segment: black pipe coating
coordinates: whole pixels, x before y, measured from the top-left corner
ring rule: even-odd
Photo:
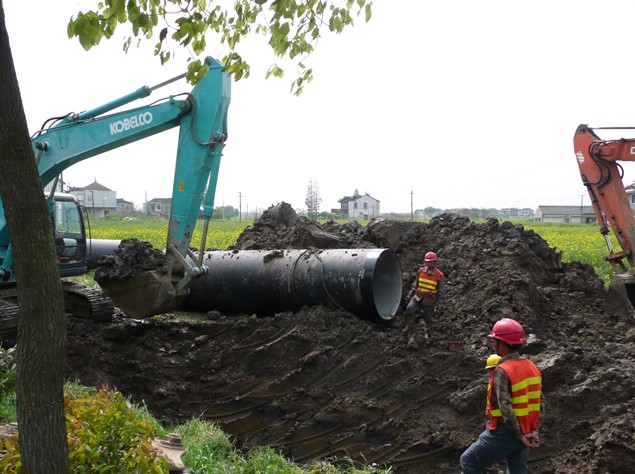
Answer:
[[[87,246],[87,266],[90,271],[97,268],[100,258],[105,255],[112,255],[118,247],[121,241],[122,240],[96,239],[89,239]]]
[[[216,310],[230,314],[253,313],[266,315],[284,311],[295,311],[304,306],[321,305],[344,309],[365,319],[377,322],[388,321],[394,317],[398,309],[402,294],[402,277],[400,263],[395,253],[389,249],[306,249],[302,250],[246,250],[213,251],[204,253],[203,264],[209,268],[208,273],[194,279],[189,294],[182,303],[181,308],[202,311]]]

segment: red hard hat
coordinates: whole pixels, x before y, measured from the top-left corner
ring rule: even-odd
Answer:
[[[487,336],[490,338],[497,339],[513,345],[523,344],[525,341],[525,332],[521,324],[514,319],[506,318],[502,318],[494,324],[491,333]]]
[[[435,252],[430,251],[426,253],[424,257],[424,261],[435,261],[437,260],[437,256]]]

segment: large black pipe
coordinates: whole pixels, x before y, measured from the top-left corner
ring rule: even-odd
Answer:
[[[310,249],[306,250],[267,250],[211,251],[204,254],[203,264],[209,268],[208,273],[195,279],[181,307],[201,311],[216,310],[230,314],[249,313],[266,314],[299,309],[304,306],[322,305],[344,309],[365,319],[381,322],[393,319],[398,309],[402,294],[402,277],[400,263],[395,253],[389,249]]]
[[[113,254],[120,244],[121,240],[99,239],[89,239],[87,246],[87,266],[89,270],[96,269],[100,258],[105,255],[109,255]]]

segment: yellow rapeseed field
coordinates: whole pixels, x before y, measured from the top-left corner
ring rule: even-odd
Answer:
[[[553,248],[563,251],[563,262],[579,261],[592,265],[600,277],[607,283],[614,273],[609,263],[604,260],[604,256],[608,253],[607,245],[604,237],[600,234],[598,226],[593,224],[559,223],[527,222],[522,222],[523,227],[527,230],[532,230],[542,237]],[[621,249],[615,239],[610,238],[615,251]]]
[[[604,238],[600,233],[597,226],[589,224],[553,223],[534,222],[525,220],[512,221],[521,225],[527,230],[532,230],[546,240],[549,246],[563,252],[563,262],[578,261],[592,265],[600,277],[607,283],[614,271],[604,259],[604,255],[608,252]],[[162,249],[166,247],[167,233],[167,220],[146,220],[132,221],[97,219],[91,221],[92,237],[99,239],[112,239],[137,238],[151,243],[153,247]],[[208,235],[205,247],[209,249],[223,250],[234,244],[239,236],[246,227],[254,224],[252,219],[241,220],[214,220],[210,222]],[[200,248],[202,222],[198,222],[191,245],[195,248]],[[620,249],[619,245],[613,243],[614,249]]]
[[[165,249],[167,242],[168,225],[167,220],[152,219],[133,221],[98,219],[91,219],[92,237],[98,239],[111,239],[120,240],[126,238],[135,238],[149,242],[154,248]],[[249,220],[216,220],[210,221],[205,249],[223,250],[236,243],[238,237],[246,227],[253,224],[253,219]],[[203,225],[201,220],[197,225],[192,240],[191,247],[199,249]]]

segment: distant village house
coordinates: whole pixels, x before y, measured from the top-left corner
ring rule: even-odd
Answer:
[[[374,198],[367,193],[360,195],[357,188],[352,196],[346,196],[339,200],[340,205],[340,209],[332,209],[331,212],[351,219],[358,219],[369,220],[380,215],[380,201]]]
[[[117,212],[117,201],[116,192],[98,183],[95,177],[95,181],[89,185],[84,187],[73,187],[69,188],[68,192],[76,197],[79,203],[86,208],[89,215],[93,217],[102,218],[110,213]]]
[[[597,222],[593,206],[546,206],[542,205],[537,208],[535,215],[537,221],[548,222],[586,223],[588,224]],[[635,211],[635,183],[625,187],[626,194],[630,205],[631,211]]]
[[[535,213],[533,209],[529,208],[504,208],[499,211],[501,217],[506,218],[528,218],[532,219],[535,217]]]
[[[172,198],[155,198],[145,203],[145,211],[147,216],[151,217],[155,217],[168,219],[170,217],[171,205]]]
[[[588,224],[597,222],[593,207],[591,206],[552,206],[540,205],[535,212],[536,221],[545,222],[578,223],[586,223]]]
[[[626,186],[625,189],[631,209],[635,211],[635,182],[630,185]]]
[[[122,215],[128,215],[134,211],[134,205],[132,202],[122,199],[117,198],[117,212]]]

